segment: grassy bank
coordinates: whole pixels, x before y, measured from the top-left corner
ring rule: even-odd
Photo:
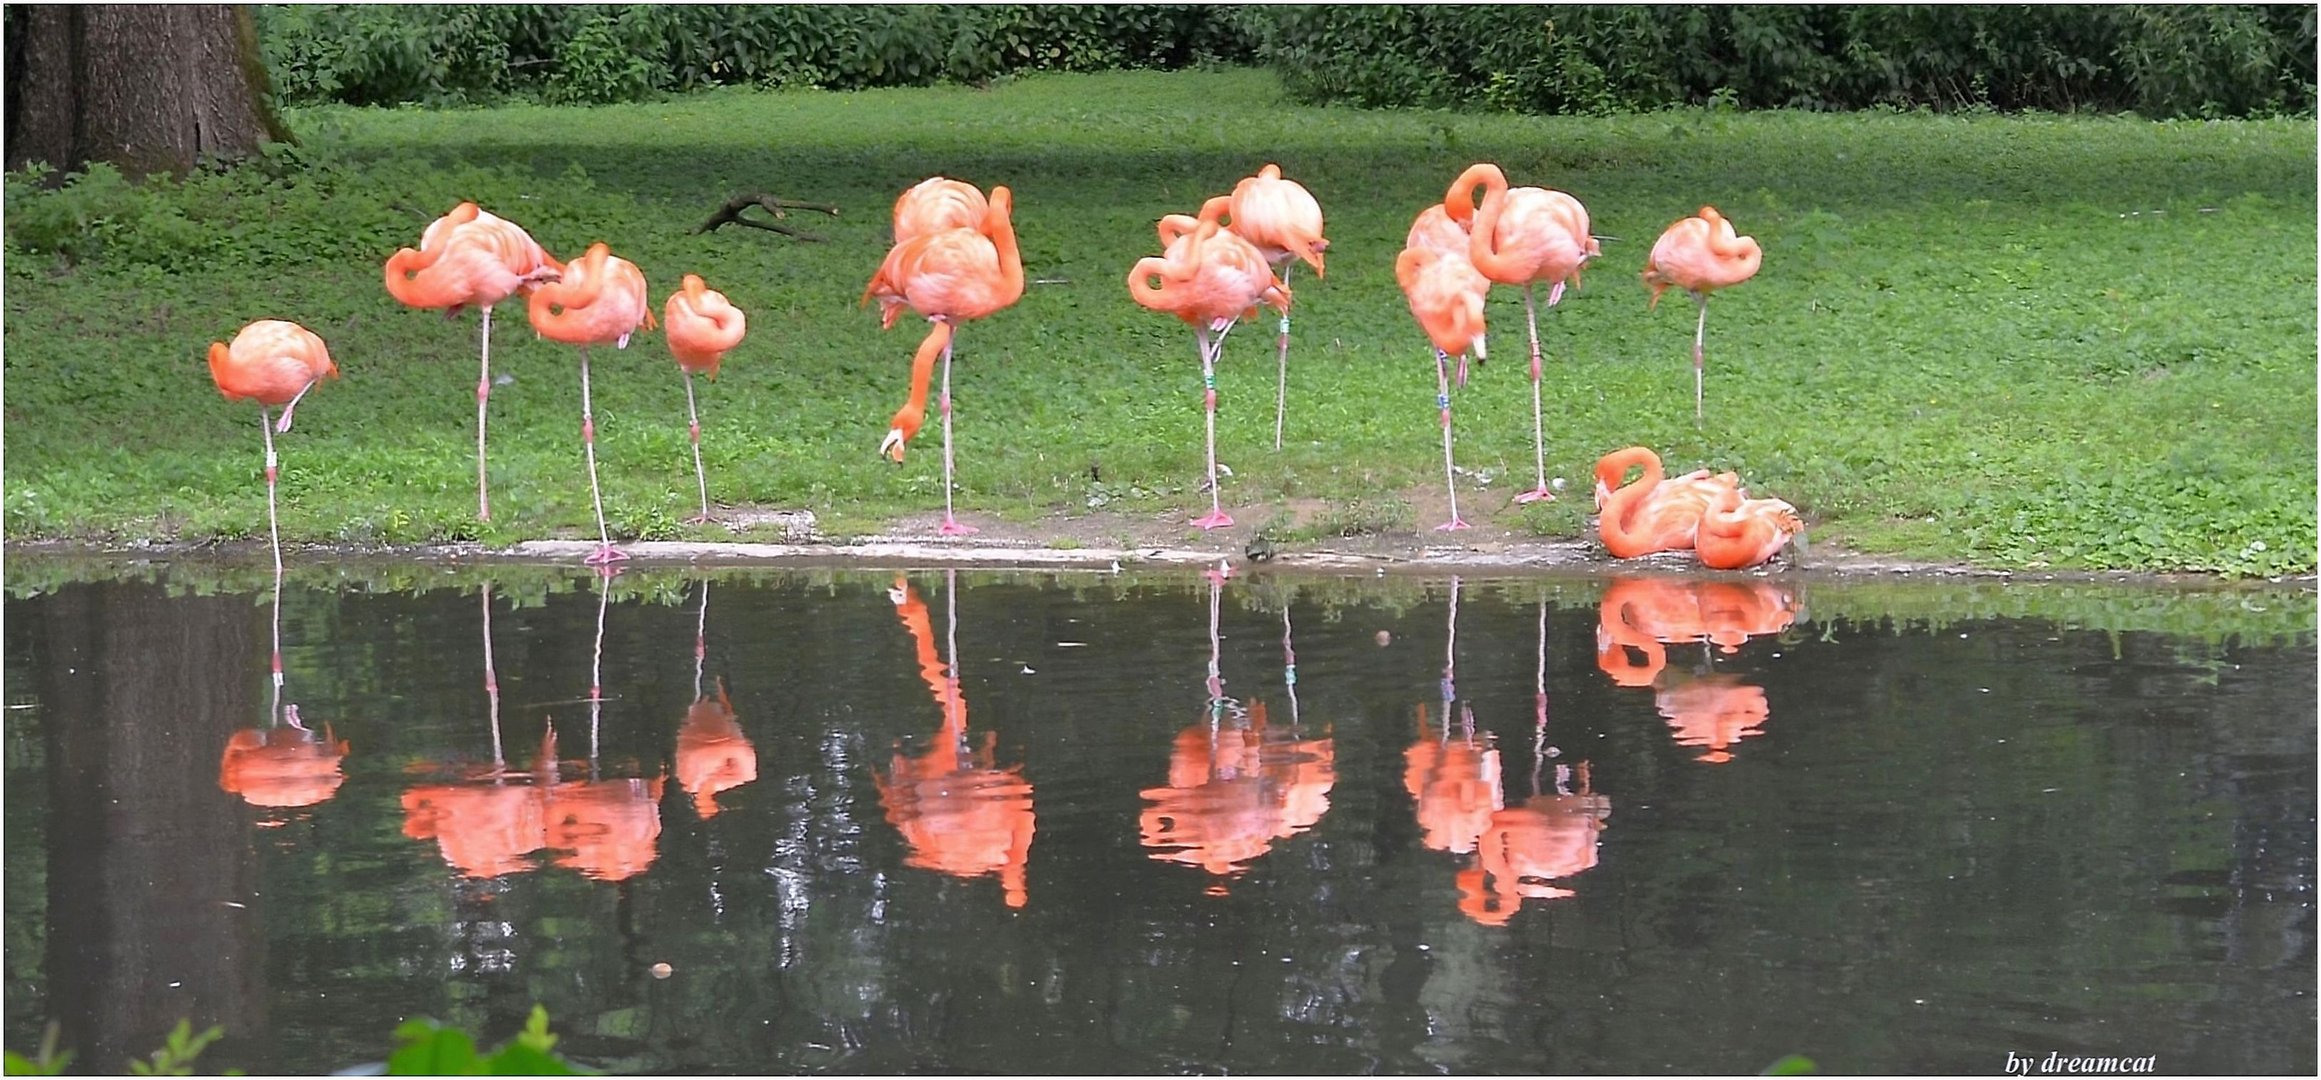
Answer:
[[[585,109],[293,112],[303,150],[175,193],[11,194],[5,307],[7,535],[264,536],[255,410],[216,397],[202,351],[254,317],[295,317],[327,338],[346,376],[311,396],[282,445],[285,537],[365,543],[577,535],[592,527],[578,444],[574,350],[533,339],[513,305],[500,311],[493,366],[515,379],[492,397],[494,522],[472,521],[475,324],[402,309],[380,288],[379,262],[457,200],[474,197],[568,257],[600,238],[642,266],[658,299],[695,271],[751,312],[751,335],[701,397],[712,496],[722,502],[808,508],[850,529],[939,506],[940,448],[932,426],[899,468],[873,454],[903,393],[915,327],[884,334],[854,300],[886,247],[887,209],[899,189],[933,172],[1013,187],[1030,290],[1018,306],[962,330],[955,379],[961,512],[1011,518],[1194,507],[1201,460],[1198,359],[1182,325],[1133,305],[1121,283],[1132,260],[1157,250],[1150,226],[1273,160],[1318,195],[1334,242],[1326,282],[1299,273],[1287,446],[1271,451],[1271,334],[1237,333],[1219,375],[1226,507],[1254,526],[1280,506],[1323,499],[1366,528],[1414,529],[1440,520],[1432,361],[1390,272],[1409,220],[1469,161],[1497,160],[1515,180],[1568,189],[1588,203],[1607,256],[1544,325],[1550,472],[1575,482],[1555,506],[1503,508],[1531,467],[1520,297],[1500,289],[1490,307],[1496,358],[1456,400],[1461,465],[1494,479],[1461,497],[1524,532],[1579,533],[1594,458],[1639,442],[1683,468],[1714,464],[1802,507],[1819,543],[1987,565],[2302,572],[2315,558],[2315,127],[2311,120],[2195,124],[2045,117],[1668,113],[1599,119],[1363,112],[1286,106],[1269,74],[1230,72],[1044,76],[976,89],[705,94],[665,103]],[[608,515],[623,536],[696,536],[682,385],[657,333],[593,365]],[[1634,274],[1659,229],[1706,202],[1766,247],[1765,271],[1711,303],[1706,427],[1691,419],[1689,303],[1647,311]],[[793,219],[828,242],[800,243],[753,230],[690,233],[728,195],[745,189],[840,205],[842,217]],[[84,258],[69,271],[43,249],[77,239]]]

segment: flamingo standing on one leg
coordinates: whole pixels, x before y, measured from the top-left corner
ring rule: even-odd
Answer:
[[[1598,532],[1609,553],[1618,558],[1630,558],[1661,551],[1690,549],[1710,502],[1728,492],[1738,498],[1738,481],[1731,472],[1712,477],[1704,470],[1666,481],[1659,457],[1647,448],[1632,446],[1605,456],[1597,464],[1598,496],[1602,510]],[[1642,467],[1640,479],[1606,493],[1611,481],[1624,477],[1629,468]]]
[[[1685,218],[1672,224],[1655,243],[1641,277],[1653,296],[1648,307],[1655,306],[1663,291],[1672,284],[1691,293],[1699,310],[1695,341],[1696,425],[1703,421],[1704,344],[1706,305],[1709,292],[1746,281],[1761,268],[1761,250],[1754,238],[1737,236],[1734,227],[1712,207],[1703,206],[1698,216]]]
[[[1312,266],[1318,279],[1322,277],[1328,240],[1323,237],[1323,216],[1317,201],[1299,182],[1283,179],[1279,165],[1268,163],[1254,176],[1239,181],[1231,196],[1231,231],[1254,244],[1287,287],[1292,266],[1299,259]],[[1280,319],[1278,339],[1277,411],[1274,449],[1281,449],[1286,402],[1286,357],[1289,344],[1290,318],[1285,308]]]
[[[1590,232],[1587,212],[1579,201],[1565,192],[1535,187],[1509,188],[1503,172],[1495,164],[1479,163],[1463,172],[1446,195],[1444,206],[1451,219],[1471,227],[1469,254],[1476,269],[1493,282],[1524,287],[1531,359],[1530,370],[1534,410],[1536,487],[1515,497],[1518,503],[1554,498],[1546,483],[1540,386],[1542,366],[1533,287],[1537,282],[1550,284],[1548,307],[1559,304],[1567,283],[1576,285],[1581,264],[1601,251]],[[1480,206],[1474,204],[1473,193],[1478,184],[1486,190]]]
[[[953,511],[952,401],[949,388],[952,345],[956,322],[987,317],[1016,303],[1024,291],[1023,267],[1012,223],[1012,191],[1003,185],[991,189],[984,216],[975,227],[955,227],[917,234],[894,245],[866,287],[862,302],[881,300],[883,321],[891,325],[897,300],[928,319],[934,326],[914,357],[909,398],[897,412],[879,450],[900,463],[906,445],[923,426],[926,397],[936,355],[942,358],[943,375],[939,406],[943,422],[945,511],[939,535],[971,534],[978,530],[956,522]]]
[[[210,371],[222,395],[229,400],[253,400],[260,404],[271,543],[276,574],[282,571],[276,499],[278,460],[271,435],[291,429],[293,407],[323,377],[337,378],[338,372],[321,338],[293,321],[259,320],[246,325],[229,344],[212,343],[208,356]],[[268,410],[275,405],[282,408],[278,423]]]
[[[1740,491],[1729,489],[1720,493],[1701,518],[1695,547],[1703,564],[1714,569],[1744,569],[1767,561],[1804,528],[1794,506],[1780,499],[1744,499]]]
[[[654,329],[645,277],[633,263],[611,255],[605,243],[592,244],[581,258],[567,264],[561,281],[535,287],[528,300],[528,316],[535,330],[545,338],[580,346],[583,434],[594,509],[600,533],[600,548],[585,561],[594,566],[627,558],[611,544],[605,523],[594,451],[594,427],[589,370],[589,346],[608,343],[624,349],[637,328]]]
[[[1439,532],[1469,528],[1457,512],[1450,395],[1449,359],[1457,355],[1463,379],[1466,354],[1471,350],[1480,361],[1485,355],[1484,332],[1484,303],[1490,283],[1471,263],[1463,250],[1418,243],[1406,248],[1397,259],[1396,275],[1411,310],[1434,346],[1438,378],[1437,402],[1443,441],[1446,484],[1450,506],[1450,520],[1436,528]],[[1422,213],[1411,231],[1414,242],[1422,240],[1421,234],[1440,207]]]
[[[1237,319],[1262,304],[1287,312],[1292,296],[1254,245],[1221,227],[1207,207],[1195,231],[1170,244],[1168,256],[1138,259],[1126,281],[1134,301],[1152,310],[1173,314],[1194,327],[1203,367],[1208,478],[1213,512],[1190,523],[1204,530],[1231,526],[1234,520],[1221,509],[1215,450],[1215,415],[1217,399],[1214,370],[1226,329]],[[1169,219],[1163,219],[1162,237],[1169,238]]]
[[[699,447],[701,430],[695,403],[694,375],[703,372],[714,381],[725,352],[737,346],[746,332],[746,314],[719,292],[708,289],[700,276],[688,274],[682,278],[682,288],[667,299],[664,310],[665,330],[670,349],[685,376],[689,411],[689,430],[701,499],[701,514],[687,522],[699,524],[711,520]]]
[[[563,267],[519,227],[480,209],[474,202],[463,202],[424,230],[420,250],[400,249],[385,263],[384,283],[391,296],[409,306],[422,309],[444,308],[447,317],[455,318],[463,306],[477,306],[481,313],[481,372],[477,386],[479,520],[490,520],[485,462],[486,407],[490,390],[489,339],[493,306],[538,284],[557,280]]]

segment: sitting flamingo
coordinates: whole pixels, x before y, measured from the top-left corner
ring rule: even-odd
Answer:
[[[1601,458],[1596,466],[1598,502],[1602,509],[1598,531],[1607,549],[1615,558],[1631,558],[1662,551],[1692,549],[1694,535],[1710,502],[1727,492],[1739,496],[1738,478],[1731,472],[1711,477],[1705,469],[1671,480],[1665,478],[1660,458],[1646,447],[1629,447]],[[1642,475],[1635,481],[1612,491],[1612,482],[1624,477],[1629,467],[1642,467]]]
[[[1700,520],[1696,546],[1703,565],[1716,569],[1743,569],[1764,563],[1805,529],[1793,505],[1779,499],[1744,499],[1738,489],[1722,492]]]

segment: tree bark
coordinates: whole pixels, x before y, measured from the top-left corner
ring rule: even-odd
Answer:
[[[133,177],[156,172],[181,173],[203,162],[248,156],[265,140],[287,141],[288,135],[267,105],[267,82],[249,10],[233,5],[8,5],[5,159],[9,169],[38,161],[64,171],[78,171],[93,160],[111,162]]]

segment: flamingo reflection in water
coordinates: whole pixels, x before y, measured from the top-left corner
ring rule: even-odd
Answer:
[[[718,681],[716,698],[705,696],[701,690],[706,654],[705,633],[709,583],[704,579],[695,646],[696,668],[694,683],[695,699],[677,733],[675,773],[681,787],[691,794],[697,814],[705,821],[720,812],[714,797],[719,793],[753,782],[757,777],[756,751],[738,721],[722,679]]]
[[[1262,701],[1245,709],[1223,693],[1218,622],[1222,583],[1231,570],[1222,565],[1208,574],[1210,655],[1206,685],[1209,694],[1208,721],[1182,730],[1173,742],[1166,785],[1140,792],[1147,804],[1140,817],[1141,841],[1157,860],[1196,866],[1223,880],[1240,874],[1277,842],[1314,827],[1329,808],[1328,795],[1335,782],[1333,739],[1299,740],[1295,723],[1287,734],[1270,730]],[[1222,895],[1226,886],[1222,880],[1212,884],[1211,895]]]
[[[1719,764],[1733,759],[1728,748],[1745,738],[1762,734],[1769,710],[1764,690],[1735,676],[1711,672],[1715,651],[1730,655],[1751,637],[1782,633],[1796,621],[1800,606],[1790,591],[1768,582],[1692,581],[1679,579],[1615,578],[1600,604],[1597,636],[1599,668],[1619,686],[1654,689],[1656,710],[1667,720],[1681,746],[1707,748],[1698,760]],[[1666,668],[1666,644],[1703,642],[1701,670],[1689,673]]]
[[[590,711],[590,751],[586,764],[587,780],[561,781],[556,761],[553,723],[548,726],[543,755],[549,766],[547,798],[547,848],[556,853],[554,865],[575,870],[592,879],[619,882],[643,873],[657,859],[657,843],[661,828],[659,807],[666,776],[604,779],[601,775],[599,738],[602,700],[601,667],[606,612],[609,605],[610,573],[599,572],[600,599],[588,702]]]
[[[873,777],[889,822],[899,830],[910,851],[905,864],[969,879],[996,873],[1008,908],[1021,908],[1029,901],[1026,880],[1029,847],[1035,832],[1032,785],[1022,776],[1022,766],[995,767],[995,732],[982,732],[979,744],[970,745],[966,706],[956,668],[957,571],[946,571],[948,661],[937,654],[928,609],[901,575],[888,595],[914,644],[919,672],[944,717],[931,746],[916,757],[896,751],[887,772]]]
[[[1441,729],[1431,727],[1426,704],[1417,705],[1417,738],[1405,752],[1405,787],[1414,799],[1423,842],[1428,848],[1458,854],[1473,853],[1494,812],[1503,806],[1500,754],[1487,731],[1478,736],[1471,706],[1459,708],[1460,729],[1455,739],[1451,730],[1455,684],[1455,649],[1459,579],[1453,576],[1445,664],[1441,684]]]
[[[505,765],[499,716],[499,694],[491,638],[491,586],[487,582],[482,590],[484,677],[493,750],[491,767],[476,772],[467,782],[421,785],[405,790],[400,801],[405,814],[404,835],[415,840],[436,840],[441,857],[465,878],[490,879],[533,869],[526,856],[546,846],[544,785],[553,759],[553,744],[544,741],[534,772],[512,773]]]
[[[445,861],[467,878],[494,878],[533,869],[532,853],[545,850],[554,854],[554,863],[600,880],[621,881],[645,871],[656,858],[660,826],[658,806],[666,777],[601,779],[597,739],[601,716],[601,654],[610,583],[601,591],[590,696],[590,748],[586,779],[563,780],[553,722],[547,723],[536,765],[529,773],[515,773],[505,766],[499,723],[499,695],[491,649],[489,588],[484,593],[485,677],[493,742],[493,764],[458,782],[417,786],[403,793],[406,837],[435,840]]]
[[[1525,898],[1556,899],[1577,894],[1550,883],[1575,876],[1597,865],[1599,840],[1611,812],[1610,799],[1591,790],[1589,762],[1555,765],[1555,794],[1541,793],[1542,766],[1559,752],[1546,744],[1545,656],[1546,652],[1546,603],[1541,602],[1530,798],[1520,805],[1494,811],[1477,842],[1477,865],[1457,875],[1461,911],[1480,924],[1500,927],[1510,921]]]
[[[320,735],[305,727],[296,704],[283,704],[284,675],[280,641],[282,569],[276,565],[272,611],[271,697],[266,728],[237,730],[228,740],[220,762],[219,785],[252,806],[273,809],[294,809],[315,806],[333,797],[345,778],[341,766],[350,744],[335,737],[327,725]],[[279,818],[260,821],[261,826],[277,827],[288,822]]]

